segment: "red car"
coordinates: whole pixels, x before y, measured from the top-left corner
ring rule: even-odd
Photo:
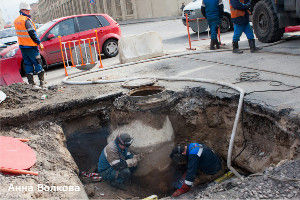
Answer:
[[[62,59],[60,45],[59,41],[58,36],[62,36],[62,42],[68,41],[88,38],[95,37],[95,29],[97,29],[100,47],[102,49],[102,53],[107,57],[115,57],[118,53],[118,40],[120,39],[121,35],[120,27],[118,23],[114,21],[111,17],[105,14],[86,14],[82,15],[77,15],[60,18],[49,22],[40,27],[37,31],[37,34],[45,48],[43,51],[40,51],[42,57],[43,63],[44,68],[51,65],[62,63]],[[23,67],[23,62],[21,52],[17,43],[8,47],[0,52],[0,62],[7,64],[8,62],[10,65],[15,64],[19,66],[21,72],[24,72]]]

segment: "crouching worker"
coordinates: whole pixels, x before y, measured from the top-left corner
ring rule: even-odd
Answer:
[[[111,142],[105,147],[101,153],[98,164],[98,172],[102,177],[106,181],[110,183],[110,185],[119,189],[125,189],[125,183],[129,181],[133,172],[135,169],[141,156],[131,154],[128,150],[128,148],[132,143],[133,140],[128,133],[123,133],[118,135],[115,140]]]
[[[211,33],[211,37],[210,50],[215,50],[215,45],[218,50],[221,47],[217,38],[217,31],[219,26],[221,22],[221,18],[223,17],[224,10],[224,6],[222,0],[203,0],[201,8],[202,15],[207,19]]]
[[[174,148],[170,156],[172,160],[176,163],[182,163],[182,160],[185,159],[187,160],[187,170],[184,176],[184,180],[178,189],[174,192],[172,196],[176,197],[189,191],[192,186],[197,174],[200,171],[206,175],[210,175],[208,180],[213,180],[222,174],[222,163],[220,159],[210,148],[203,144],[195,143],[191,143],[186,146],[181,146],[179,145]]]

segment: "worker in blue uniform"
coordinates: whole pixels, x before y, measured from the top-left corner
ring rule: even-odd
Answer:
[[[111,186],[121,189],[125,189],[125,184],[130,178],[136,167],[138,163],[141,158],[140,155],[134,155],[130,152],[128,148],[132,144],[133,140],[130,135],[126,133],[122,133],[116,137],[116,139],[111,142],[103,149],[101,154],[99,158],[98,167],[98,172],[105,181],[108,181]]]
[[[224,9],[223,1],[221,0],[203,0],[202,2],[201,11],[203,16],[207,19],[209,26],[211,34],[211,37],[210,50],[215,50],[215,45],[218,50],[221,47],[217,38],[217,31],[219,27],[221,22],[221,18],[223,17]]]
[[[187,159],[187,169],[184,181],[180,188],[175,191],[172,196],[175,197],[179,196],[189,191],[192,186],[197,174],[199,170],[208,175],[214,175],[218,173],[222,168],[222,164],[221,160],[210,148],[203,144],[197,143],[191,143],[186,146],[181,146],[179,145],[174,148],[170,156],[176,163],[180,163],[183,159]]]
[[[234,32],[232,46],[233,44],[233,53],[237,53],[239,54],[243,53],[243,51],[239,49],[239,47],[238,43],[243,32],[246,34],[248,41],[250,49],[250,52],[253,53],[258,51],[262,49],[261,47],[256,47],[255,42],[253,30],[249,22],[249,17],[251,5],[251,0],[229,0],[230,4],[231,16],[232,21],[234,25]]]

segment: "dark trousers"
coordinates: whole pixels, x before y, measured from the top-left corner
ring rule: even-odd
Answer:
[[[42,71],[43,71],[43,69],[41,65],[41,58],[38,47],[32,47],[28,48],[20,48],[22,55],[24,63],[25,69],[25,73],[28,74],[33,74],[34,72],[38,73]]]
[[[208,22],[211,34],[211,39],[217,39],[217,37],[218,33],[217,33],[219,25],[220,25],[220,19],[209,19],[207,20]]]

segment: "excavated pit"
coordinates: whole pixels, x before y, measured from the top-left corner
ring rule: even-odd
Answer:
[[[176,93],[172,91],[166,91],[162,88],[154,87],[150,88],[136,89],[126,95],[111,99],[112,104],[99,113],[94,113],[69,119],[64,122],[63,129],[67,140],[66,144],[80,170],[92,172],[96,171],[99,155],[106,144],[114,139],[116,135],[122,132],[127,132],[135,138],[131,148],[134,153],[143,153],[144,157],[141,161],[127,192],[123,192],[126,198],[131,198],[135,197],[142,198],[156,193],[161,197],[170,195],[175,178],[175,170],[169,157],[170,152],[175,143],[190,142],[196,141],[205,143],[221,156],[225,161],[227,157],[228,146],[237,105],[237,97],[221,99],[213,97],[200,88],[186,91],[182,93]],[[246,105],[240,121],[233,151],[233,165],[242,174],[261,172],[267,167],[286,159],[299,159],[299,138],[291,133],[299,128],[294,125],[290,125],[284,115],[279,119],[274,115],[250,105]],[[90,192],[91,184],[85,182],[89,198],[101,198],[100,191],[94,189]],[[200,173],[195,182],[204,184],[211,180]],[[114,194],[108,198],[115,198]],[[93,183],[100,184],[99,188],[104,183]]]
[[[218,97],[199,87],[187,88],[179,92],[156,87],[149,89],[145,88],[134,90],[133,95],[122,95],[118,94],[106,96],[95,100],[89,99],[83,101],[67,102],[54,106],[45,107],[18,117],[5,118],[1,119],[1,130],[4,135],[16,137],[27,137],[32,139],[29,145],[37,151],[38,161],[34,169],[41,172],[40,177],[31,179],[1,179],[5,185],[9,185],[12,180],[17,184],[34,184],[45,183],[52,185],[76,184],[82,187],[79,183],[77,166],[80,171],[95,172],[100,153],[107,143],[113,139],[119,132],[127,132],[135,138],[131,149],[136,153],[142,152],[144,156],[140,163],[138,168],[133,177],[132,184],[127,185],[127,191],[116,190],[104,182],[92,183],[80,177],[87,195],[92,199],[112,199],[143,198],[156,193],[161,197],[170,195],[172,186],[175,178],[173,165],[168,157],[175,143],[201,142],[210,147],[226,161],[230,138],[238,101],[238,94],[230,97]],[[283,160],[296,160],[300,158],[299,141],[299,119],[290,115],[291,111],[285,109],[277,111],[267,109],[260,105],[254,104],[246,100],[243,107],[243,111],[239,122],[233,150],[232,165],[242,173],[252,173],[263,172],[267,167],[277,164]],[[54,196],[58,198],[84,198],[84,193],[29,193],[21,195],[17,198],[49,198]],[[197,178],[196,182],[202,184],[208,183],[209,179],[200,173]],[[23,124],[19,128],[13,124]],[[2,192],[8,189],[3,187]],[[32,121],[28,119],[39,119]]]

